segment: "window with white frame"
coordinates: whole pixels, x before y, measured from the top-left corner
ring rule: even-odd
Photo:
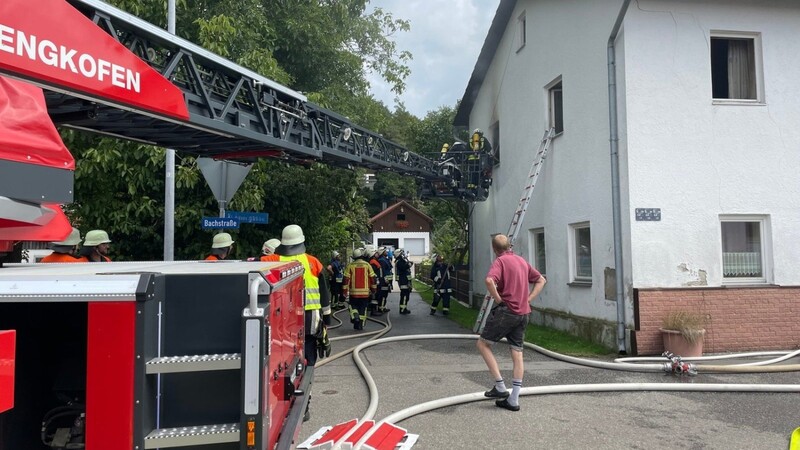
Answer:
[[[711,32],[710,49],[713,100],[731,100],[749,102],[758,102],[762,100],[760,92],[761,65],[760,60],[760,35],[752,33]]]
[[[570,225],[569,247],[570,249],[570,263],[571,281],[581,283],[591,283],[592,279],[592,268],[591,235],[589,222],[574,224]]]
[[[721,216],[721,240],[723,281],[729,283],[767,283],[768,245],[768,218],[764,216]]]
[[[521,50],[526,44],[527,38],[527,29],[526,14],[524,10],[518,18],[518,30],[520,41],[519,47],[518,47],[517,51]]]
[[[532,244],[531,248],[532,254],[530,260],[533,261],[534,267],[542,274],[546,274],[546,258],[545,235],[544,228],[531,230],[531,240]]]
[[[547,87],[548,123],[548,128],[555,128],[555,134],[559,134],[564,131],[563,114],[563,93],[561,76]]]

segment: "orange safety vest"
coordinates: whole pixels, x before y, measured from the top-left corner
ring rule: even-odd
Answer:
[[[46,256],[39,261],[42,263],[67,263],[86,262],[81,259],[75,257],[69,254],[59,253],[54,252]]]
[[[91,260],[86,256],[85,256],[78,258],[78,262],[95,262]],[[101,256],[101,258],[105,261],[98,261],[101,262],[111,262],[111,259],[106,256]]]

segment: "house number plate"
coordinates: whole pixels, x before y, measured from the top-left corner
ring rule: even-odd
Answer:
[[[661,208],[635,208],[635,221],[661,221]]]

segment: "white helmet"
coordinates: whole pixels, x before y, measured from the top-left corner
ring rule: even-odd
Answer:
[[[52,245],[57,246],[73,246],[77,245],[81,242],[80,231],[76,228],[72,227],[72,231],[70,233],[63,241],[57,242],[52,242]]]
[[[212,246],[211,248],[226,248],[231,246],[234,242],[230,234],[228,233],[218,233],[213,237]]]
[[[263,244],[262,249],[262,253],[266,255],[274,253],[274,252],[279,245],[280,247],[281,241],[279,240],[274,238],[268,240]]]
[[[334,250],[333,252],[332,250],[332,258],[336,258],[340,256],[340,253],[338,251]]]
[[[364,255],[368,257],[370,257],[374,255],[376,251],[376,250],[375,246],[371,245],[368,245],[364,247]]]
[[[354,250],[353,254],[353,258],[361,258],[364,254],[364,249],[362,248],[358,248]]]
[[[404,255],[405,252],[404,249],[400,248],[395,251],[395,256],[400,256]]]
[[[282,245],[289,246],[296,245],[304,242],[305,239],[302,228],[297,225],[293,224],[287,226],[283,229],[282,234],[281,241]]]
[[[83,246],[92,247],[105,243],[110,243],[111,241],[106,231],[100,230],[91,230],[86,234]]]

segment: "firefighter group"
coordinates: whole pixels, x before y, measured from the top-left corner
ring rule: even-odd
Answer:
[[[348,309],[353,328],[360,331],[364,328],[368,316],[377,317],[389,312],[387,300],[396,280],[400,294],[398,314],[404,315],[411,314],[409,303],[412,286],[412,263],[404,249],[394,250],[390,247],[367,245],[354,249],[350,263],[343,262],[340,252],[333,250],[329,264],[323,265],[315,256],[305,254],[303,230],[297,225],[286,226],[281,239],[273,238],[264,242],[261,256],[246,259],[265,261],[297,260],[303,263],[308,275],[306,295],[311,298],[312,308],[321,310],[323,316],[316,319],[328,324],[331,310]],[[82,240],[79,229],[73,228],[69,236],[61,242],[51,242],[52,253],[39,261],[45,263],[95,262],[110,262],[109,252],[111,241],[107,232],[103,230],[90,230]],[[433,283],[434,298],[430,311],[431,316],[436,313],[441,302],[441,313],[448,316],[450,308],[452,266],[444,262],[442,255],[434,255],[430,278]],[[227,259],[231,254],[234,241],[229,233],[222,232],[214,235],[209,253],[205,260],[214,261]],[[318,286],[324,286],[326,295],[322,296]]]

